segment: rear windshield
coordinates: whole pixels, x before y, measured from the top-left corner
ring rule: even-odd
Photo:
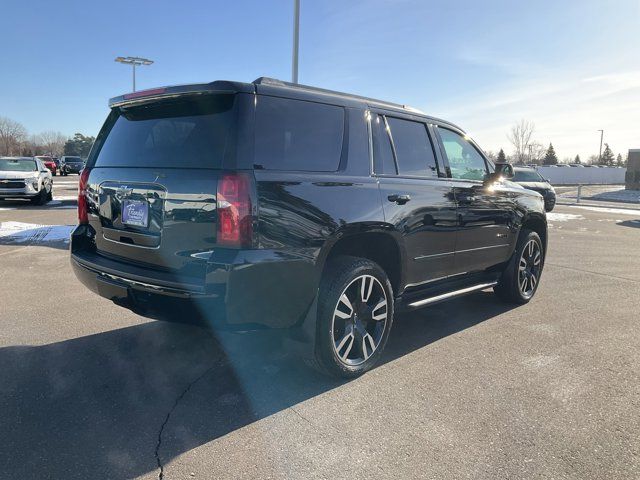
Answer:
[[[37,165],[35,161],[30,159],[0,159],[0,171],[9,171],[28,172],[37,170]]]
[[[74,163],[81,163],[82,161],[83,160],[79,157],[65,157],[65,162]]]
[[[226,155],[230,154],[234,146],[235,120],[234,95],[217,95],[196,98],[186,98],[120,109],[113,112],[107,125],[108,133],[95,160],[94,166],[101,167],[221,168]]]
[[[530,170],[515,170],[513,179],[511,180],[518,182],[540,182],[544,181],[540,175],[536,171]]]

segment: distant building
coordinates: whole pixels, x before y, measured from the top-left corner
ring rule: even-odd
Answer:
[[[640,190],[640,149],[629,149],[626,177],[625,181],[627,190]]]

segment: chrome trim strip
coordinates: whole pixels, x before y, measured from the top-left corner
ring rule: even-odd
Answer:
[[[497,284],[499,282],[495,281],[493,282],[485,283],[450,292],[439,295],[433,297],[429,297],[409,304],[409,307],[418,307],[426,305],[451,298],[491,287]]]
[[[488,249],[494,248],[507,247],[510,245],[508,244],[498,244],[500,245],[495,245],[482,247],[474,248],[471,249],[457,250],[456,253],[463,253],[473,251]]]
[[[480,247],[469,249],[460,250],[449,252],[435,254],[418,256],[419,257],[414,257],[414,260],[419,260],[436,257],[449,255],[457,253],[464,253],[474,251],[494,248],[507,247],[510,245],[508,244],[498,244],[500,245],[495,245]]]
[[[405,286],[405,288],[408,288],[423,285],[429,283],[435,282],[441,280],[449,279],[455,277],[468,274],[470,272],[461,272],[459,273],[453,274],[426,280],[420,282],[414,283],[410,283]]]
[[[161,245],[155,246],[148,246],[132,244],[122,242],[108,238],[102,233],[102,238],[107,241],[118,244],[118,245],[131,247],[144,249],[151,250],[157,250],[159,249]],[[123,231],[121,232],[125,233],[127,232]]]
[[[429,258],[433,258],[443,256],[451,255],[455,254],[455,250],[450,252],[440,253],[437,254],[423,255],[415,257],[414,256],[414,260],[420,260]]]

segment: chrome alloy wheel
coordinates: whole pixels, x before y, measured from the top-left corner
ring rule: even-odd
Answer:
[[[375,352],[379,345],[384,333],[389,314],[387,294],[379,280],[371,275],[361,275],[353,280],[343,291],[335,307],[331,325],[332,337],[334,344],[334,351],[341,362],[346,365],[355,366],[362,364]]]
[[[518,281],[521,294],[526,298],[530,298],[535,291],[540,275],[542,264],[542,252],[539,244],[535,239],[530,239],[523,249],[519,263],[519,270]]]

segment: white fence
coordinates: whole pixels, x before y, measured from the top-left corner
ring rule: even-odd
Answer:
[[[608,167],[599,168],[595,167],[573,167],[541,166],[536,169],[543,177],[550,180],[551,184],[555,185],[570,184],[624,184],[625,180],[626,168]]]

